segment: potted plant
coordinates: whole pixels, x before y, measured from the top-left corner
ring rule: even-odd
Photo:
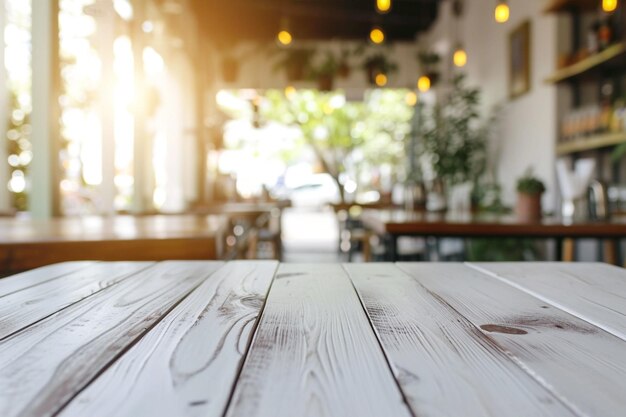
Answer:
[[[275,63],[273,67],[275,71],[284,70],[289,81],[299,81],[304,80],[308,69],[310,65],[310,61],[315,52],[313,49],[303,48],[301,49],[289,49],[281,50],[281,56],[277,62]]]
[[[375,85],[376,83],[376,75],[383,74],[388,76],[392,73],[397,71],[397,64],[391,61],[382,53],[379,53],[366,58],[363,64],[363,69],[365,70],[368,81],[370,84]]]
[[[544,183],[533,175],[531,168],[528,168],[525,173],[517,182],[517,192],[516,215],[522,221],[528,221],[533,222],[541,220],[541,197],[545,189]]]
[[[338,70],[339,64],[332,53],[333,52],[327,51],[325,60],[318,66],[314,66],[310,68],[309,78],[316,80],[320,91],[331,91],[333,88],[334,78]]]
[[[421,162],[430,166],[426,171],[433,173],[430,182],[437,185],[437,189],[441,197],[445,197],[452,186],[470,183],[476,184],[484,173],[487,163],[487,139],[489,132],[489,124],[480,123],[479,110],[480,90],[476,88],[470,88],[465,85],[463,75],[459,75],[454,78],[450,91],[441,102],[432,107],[418,106],[417,110],[420,122],[418,128],[417,153]]]

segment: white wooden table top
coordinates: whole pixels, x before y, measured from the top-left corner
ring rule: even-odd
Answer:
[[[391,264],[279,264],[273,261],[168,261],[164,262],[76,262],[52,265],[0,280],[0,416],[134,416],[273,417],[316,416],[361,417],[402,416],[626,416],[626,270],[606,265],[542,263],[458,264],[405,263]]]

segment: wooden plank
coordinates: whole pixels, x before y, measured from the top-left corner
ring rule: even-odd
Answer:
[[[231,262],[215,273],[182,302],[119,360],[106,370],[98,379],[82,392],[61,412],[60,416],[188,416],[222,416],[249,343],[277,265],[274,261]]]
[[[621,417],[626,406],[623,384],[626,379],[626,342],[588,323],[549,305],[492,277],[461,264],[411,264],[401,263],[397,265],[412,276],[435,296],[472,322],[491,341],[507,351],[510,357],[540,383],[550,389],[570,408],[582,415],[612,417]]]
[[[531,295],[546,303],[553,305],[626,341],[626,270],[610,265],[599,263],[577,263],[573,264],[553,263],[526,263],[522,265],[511,263],[499,263],[495,264],[481,263],[468,265],[486,273]]]
[[[222,263],[208,262],[164,262],[141,272],[128,279],[53,315],[42,321],[0,342],[0,413],[3,417],[22,416],[52,416],[134,342],[144,334],[177,303],[219,267]]]
[[[486,337],[469,321],[429,292],[411,277],[391,264],[346,264],[346,268],[368,314],[397,379],[415,415],[420,416],[576,416],[553,393],[538,383],[508,357],[506,352]]]
[[[153,263],[141,262],[134,263],[128,262],[120,262],[116,263],[100,263],[59,277],[54,268],[35,272],[22,277],[14,277],[11,282],[13,289],[21,283],[15,279],[24,278],[26,284],[37,280],[41,283],[24,286],[19,290],[0,295],[0,340],[5,338],[62,309],[119,282],[131,275],[154,264]],[[57,269],[75,269],[79,265],[66,264]],[[56,279],[45,280],[46,274],[49,274]]]
[[[411,416],[405,403],[351,283],[340,265],[315,264],[309,265],[281,264],[269,294],[266,306],[226,415],[232,417],[269,416],[273,417],[312,416],[320,417],[329,416]]]
[[[94,264],[94,262],[88,261],[81,261],[79,262],[67,262],[49,265],[33,270],[17,274],[0,279],[0,297],[18,291],[23,290],[31,286],[38,285],[46,281],[53,280],[78,270]]]

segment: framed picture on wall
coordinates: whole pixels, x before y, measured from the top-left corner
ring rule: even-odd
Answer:
[[[509,38],[509,96],[512,99],[524,94],[530,90],[531,83],[530,62],[531,49],[530,40],[530,32],[531,28],[530,21],[525,21],[510,33]]]

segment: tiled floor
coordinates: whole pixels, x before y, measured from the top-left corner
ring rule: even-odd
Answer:
[[[283,217],[283,262],[295,263],[322,262],[338,262],[342,261],[338,251],[338,224],[334,212],[330,209],[322,209],[318,210],[298,208],[293,208],[284,210]]]

